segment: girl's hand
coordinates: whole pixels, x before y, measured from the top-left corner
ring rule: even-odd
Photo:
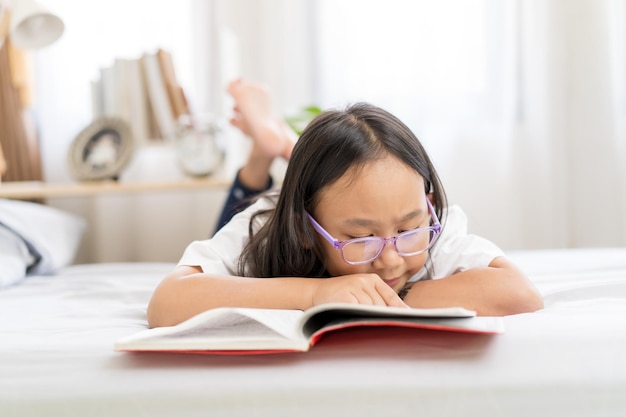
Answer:
[[[390,287],[376,274],[355,274],[323,279],[319,279],[312,295],[312,304],[316,305],[325,303],[336,302],[374,305],[400,307],[408,307],[395,291]]]

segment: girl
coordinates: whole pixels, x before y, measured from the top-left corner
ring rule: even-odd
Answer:
[[[420,142],[402,122],[384,110],[368,104],[356,104],[345,109],[325,112],[310,123],[295,144],[280,193],[265,196],[237,215],[209,240],[191,242],[177,266],[157,287],[148,307],[148,320],[151,327],[174,325],[207,309],[224,306],[292,309],[305,309],[321,303],[343,302],[405,307],[430,307],[463,306],[484,315],[505,315],[532,311],[542,308],[542,298],[523,273],[505,257],[500,249],[485,239],[467,234],[465,216],[458,207],[447,207],[445,194],[437,174]]]

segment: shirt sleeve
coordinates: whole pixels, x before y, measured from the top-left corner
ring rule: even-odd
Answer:
[[[244,247],[248,240],[249,223],[253,214],[260,210],[271,209],[273,205],[268,198],[261,198],[245,210],[237,214],[210,239],[194,241],[188,245],[179,261],[177,266],[199,266],[203,272],[228,275],[238,275],[239,258]],[[254,226],[257,230],[263,223],[258,217]]]
[[[444,229],[430,252],[430,256],[425,267],[412,277],[409,282],[430,278],[437,279],[444,278],[459,272],[475,268],[486,267],[496,258],[505,254],[497,245],[486,239],[467,232],[467,217],[459,206],[451,206],[446,210]]]

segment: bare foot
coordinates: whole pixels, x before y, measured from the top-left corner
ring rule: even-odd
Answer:
[[[279,156],[288,160],[296,140],[296,136],[281,118],[274,111],[269,93],[264,85],[246,81],[242,79],[238,79],[231,82],[227,89],[235,101],[234,114],[230,121],[232,125],[240,129],[243,133],[252,138],[254,145],[253,153],[258,157],[266,157],[269,161]]]

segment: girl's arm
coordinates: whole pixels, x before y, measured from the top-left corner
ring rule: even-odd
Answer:
[[[389,287],[376,274],[362,274],[331,278],[254,278],[218,275],[203,273],[199,267],[179,266],[162,281],[156,289],[148,306],[147,316],[150,327],[157,327],[175,325],[195,315],[212,308],[221,307],[236,307],[294,309],[304,310],[314,305],[330,302],[343,302],[407,307],[393,290]]]
[[[460,306],[476,311],[480,315],[500,316],[534,311],[543,308],[543,299],[537,290],[520,269],[504,257],[497,257],[485,268],[477,268],[457,273],[446,278],[416,282],[409,291],[404,299],[409,306],[424,308],[437,307]]]

